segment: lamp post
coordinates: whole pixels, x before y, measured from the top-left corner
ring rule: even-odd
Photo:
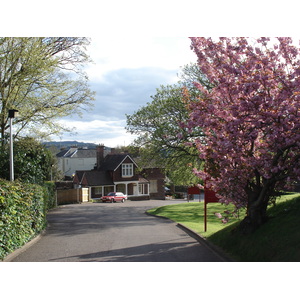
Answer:
[[[18,110],[12,109],[13,110],[9,110],[9,114],[10,128],[10,181],[14,181],[14,171],[13,154],[13,139],[12,124],[12,120],[18,116]]]

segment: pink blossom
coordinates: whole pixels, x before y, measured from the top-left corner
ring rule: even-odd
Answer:
[[[224,224],[228,223],[229,219],[227,217],[223,219],[222,220],[223,225]]]
[[[200,157],[206,161],[206,170],[194,170],[195,174],[206,181],[206,185],[222,196],[222,203],[233,203],[238,207],[247,206],[251,189],[276,181],[274,190],[300,178],[299,150],[300,146],[300,48],[293,45],[290,38],[279,38],[275,46],[271,47],[269,38],[259,38],[253,47],[246,38],[223,38],[218,41],[208,38],[191,38],[191,47],[197,56],[199,68],[215,86],[209,91],[198,83],[194,83],[203,97],[189,105],[190,119],[186,128],[201,127],[206,137],[195,142]]]
[[[219,218],[222,218],[222,215],[219,213],[215,213],[215,216]]]

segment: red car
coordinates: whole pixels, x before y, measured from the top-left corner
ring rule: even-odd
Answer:
[[[121,202],[125,202],[126,198],[127,200],[127,195],[122,194],[124,193],[118,192],[111,192],[106,196],[104,196],[101,198],[102,202],[116,202],[120,201]]]

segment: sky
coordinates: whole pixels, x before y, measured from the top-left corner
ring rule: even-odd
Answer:
[[[72,135],[64,134],[60,137],[53,136],[53,140],[74,140],[86,142],[103,143],[108,146],[128,145],[135,138],[125,131],[126,121],[125,114],[132,114],[151,100],[150,96],[154,96],[160,85],[177,83],[177,75],[182,66],[196,61],[196,57],[190,48],[189,36],[275,36],[288,36],[298,28],[298,10],[289,8],[294,7],[293,1],[286,0],[284,5],[274,5],[274,1],[255,1],[241,6],[239,1],[235,0],[224,1],[220,0],[209,1],[189,0],[184,1],[158,0],[147,1],[133,0],[93,1],[63,0],[54,0],[44,9],[37,0],[20,1],[13,0],[4,2],[2,6],[3,13],[0,20],[2,36],[83,36],[92,38],[88,51],[94,63],[85,69],[89,77],[91,90],[97,92],[93,110],[83,113],[82,119],[75,115],[62,119],[61,122],[74,129]]]
[[[126,114],[131,115],[149,102],[156,93],[156,89],[162,85],[175,84],[179,79],[178,75],[183,66],[196,61],[196,56],[190,48],[190,39],[186,37],[177,37],[171,36],[167,37],[141,36],[99,36],[91,36],[91,43],[86,50],[94,63],[88,65],[85,69],[88,76],[91,90],[96,92],[94,106],[89,112],[83,112],[82,117],[74,115],[64,118],[60,122],[73,129],[72,134],[66,133],[59,137],[53,137],[53,140],[75,140],[79,142],[90,142],[105,145],[109,147],[127,146],[136,138],[126,131]]]

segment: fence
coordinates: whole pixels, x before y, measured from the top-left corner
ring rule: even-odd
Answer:
[[[78,189],[67,189],[57,190],[57,203],[58,205],[63,204],[75,203],[88,202],[89,200],[89,189],[87,188],[80,188]]]

